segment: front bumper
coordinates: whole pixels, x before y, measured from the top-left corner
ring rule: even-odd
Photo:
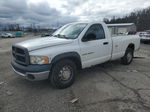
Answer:
[[[43,80],[48,79],[50,72],[51,64],[39,65],[32,65],[24,66],[17,63],[13,61],[12,60],[11,64],[13,71],[20,76],[21,76],[28,80],[33,81]]]

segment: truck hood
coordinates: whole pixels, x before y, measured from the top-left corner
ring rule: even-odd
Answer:
[[[61,38],[63,39],[55,37],[42,37],[44,38],[39,38],[27,40],[16,44],[17,45],[24,47],[28,49],[28,51],[31,51],[43,48],[55,46],[67,44],[74,42],[72,41],[74,40],[68,39]]]

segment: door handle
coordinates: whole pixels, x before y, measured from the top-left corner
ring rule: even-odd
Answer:
[[[104,42],[103,45],[105,45],[109,44],[109,42]]]

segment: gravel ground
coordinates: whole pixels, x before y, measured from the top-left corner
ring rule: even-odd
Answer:
[[[140,50],[135,53],[135,57],[133,62],[129,66],[121,65],[119,60],[117,61],[109,62],[87,69],[78,72],[75,83],[69,88],[61,90],[53,89],[48,81],[31,82],[21,78],[15,74],[12,70],[10,66],[11,55],[10,54],[11,45],[17,42],[28,39],[30,38],[26,38],[4,39],[0,39],[0,112],[150,112],[150,71],[149,67],[150,63],[150,44],[142,44]],[[74,99],[77,100],[74,104],[70,101]]]

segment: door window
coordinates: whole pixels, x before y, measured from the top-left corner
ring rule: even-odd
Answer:
[[[88,35],[91,34],[95,35],[96,37],[92,39],[93,40],[101,39],[105,39],[105,33],[103,28],[102,25],[98,24],[95,24],[91,26],[87,31],[84,37],[83,36],[83,41],[85,38],[85,41],[87,37],[88,39]],[[91,40],[90,40],[90,41],[91,41]]]

